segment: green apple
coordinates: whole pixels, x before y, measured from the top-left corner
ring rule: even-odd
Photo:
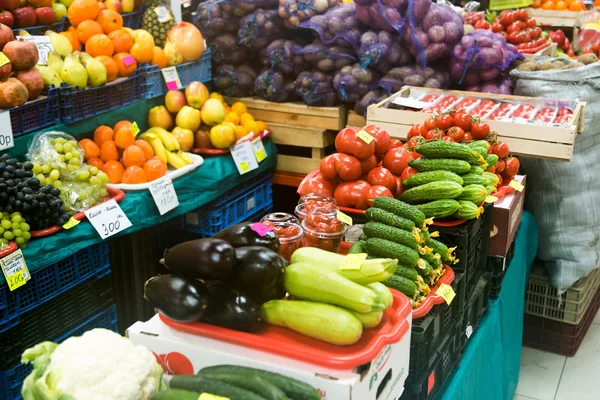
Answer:
[[[56,22],[61,22],[62,18],[67,16],[67,6],[62,3],[57,2],[53,2],[51,6],[54,11],[56,15]]]
[[[75,0],[59,0],[64,6],[68,8],[73,2]]]

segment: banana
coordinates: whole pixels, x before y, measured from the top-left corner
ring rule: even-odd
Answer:
[[[180,150],[177,154],[181,158],[188,164],[190,164],[194,162],[194,160],[189,154],[185,152]]]
[[[167,162],[172,166],[177,169],[181,168],[186,166],[187,164],[179,155],[173,152],[168,151],[167,154]]]
[[[163,162],[167,163],[168,159],[168,154],[167,156],[168,151],[165,148],[161,140],[157,137],[150,137],[142,135],[140,139],[144,140],[150,144],[154,151],[155,155],[159,157]]]
[[[158,127],[152,127],[146,131],[146,132],[155,134],[163,143],[165,147],[168,151],[176,151],[180,150],[180,145],[176,138],[169,132],[162,128]]]

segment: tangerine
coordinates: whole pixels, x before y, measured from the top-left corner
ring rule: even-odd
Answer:
[[[563,0],[559,0],[555,5],[555,9],[558,10],[566,10],[568,8],[567,4]]]
[[[119,121],[115,124],[113,130],[114,128],[115,132],[125,126],[125,127],[129,128],[132,124],[130,121],[126,120],[123,120]]]
[[[137,67],[137,63],[134,57],[130,54],[125,52],[114,54],[113,59],[117,65],[119,72],[118,76],[123,77],[128,77],[132,76],[134,72]]]
[[[114,184],[121,183],[122,179],[125,169],[123,165],[119,162],[114,160],[108,160],[104,165],[101,170],[107,175],[109,179],[109,183]]]
[[[245,113],[247,113],[247,107],[241,102],[235,102],[231,107],[232,111],[233,111],[241,115]]]
[[[95,35],[104,33],[102,27],[98,22],[91,20],[85,20],[78,25],[76,29],[77,37],[81,43],[85,44],[89,39]]]
[[[236,134],[236,141],[241,139],[246,136],[249,132],[248,131],[244,126],[240,125],[236,125],[234,129]]]
[[[86,162],[89,166],[93,166],[99,169],[100,170],[102,170],[104,163],[100,158],[95,157],[87,160]]]
[[[131,48],[130,52],[137,62],[142,63],[147,63],[151,61],[153,57],[154,51],[154,46],[147,42],[135,42]]]
[[[125,167],[129,167],[135,165],[141,167],[143,167],[146,161],[145,157],[144,152],[141,148],[134,144],[126,148],[123,153],[122,158],[122,162]]]
[[[264,132],[264,131],[268,130],[268,126],[265,122],[261,121],[255,121],[257,125],[258,132],[259,134]]]
[[[75,0],[69,5],[67,15],[71,26],[77,27],[81,22],[88,20],[95,20],[100,12],[100,8],[97,0]]]
[[[114,136],[114,132],[113,129],[108,126],[104,125],[100,125],[102,126],[98,126],[94,132],[94,141],[100,148],[105,141],[113,140]]]
[[[115,142],[111,140],[106,140],[108,141],[103,142],[100,148],[100,159],[105,163],[111,160],[115,160],[115,161],[119,159],[119,154]]]
[[[568,9],[571,11],[575,11],[577,12],[582,11],[586,9],[585,4],[580,0],[576,0],[578,1],[574,1],[569,5]]]
[[[119,30],[123,27],[123,19],[119,13],[113,10],[101,10],[96,20],[102,27],[105,34],[108,34],[114,31]]]
[[[153,54],[151,62],[152,65],[156,65],[161,69],[167,67],[167,60],[168,62],[165,52],[160,47],[156,46],[155,46],[153,50]]]
[[[91,158],[96,158],[100,156],[100,149],[97,144],[93,141],[89,139],[85,138],[87,139],[83,139],[79,142],[79,146],[83,149],[84,153],[84,160],[87,160]]]
[[[104,55],[101,55],[94,57],[98,60],[103,64],[107,72],[107,82],[109,82],[113,81],[117,78],[118,74],[118,69],[117,65],[113,59],[112,57]]]
[[[250,114],[246,112],[244,112],[240,114],[240,125],[244,125],[245,126],[247,122],[252,121],[254,121],[254,117]],[[240,102],[239,104],[241,104]],[[233,111],[233,108],[232,109]]]
[[[128,52],[131,48],[134,42],[133,36],[125,29],[121,29],[110,32],[108,36],[113,44],[115,51],[115,53]]]
[[[100,33],[102,34],[97,34],[88,39],[85,46],[85,51],[93,57],[96,57],[101,55],[108,56],[112,56],[114,52],[114,47],[107,35]]]
[[[554,3],[552,1],[548,0],[542,4],[542,9],[548,10],[552,10],[554,7]]]
[[[223,122],[230,122],[234,124],[234,125],[238,125],[240,122],[240,118],[239,114],[233,111],[228,113],[227,113]]]
[[[144,183],[148,182],[146,175],[143,169],[138,166],[134,165],[127,168],[124,173],[121,179],[122,183],[133,184]]]
[[[243,124],[243,125],[249,133],[251,132],[257,135],[259,132],[257,123],[254,121],[247,121],[247,122]]]
[[[167,172],[167,166],[159,157],[155,157],[145,162],[143,169],[148,180],[148,181],[152,181],[160,178],[164,176]]]
[[[123,127],[115,131],[115,143],[117,147],[123,150],[127,149],[130,146],[134,144],[135,138],[132,132],[129,127]]]
[[[147,161],[154,157],[154,151],[152,147],[151,147],[149,143],[143,140],[137,140],[133,143],[137,146],[141,148]]]
[[[59,34],[67,38],[71,44],[72,46],[73,51],[79,51],[81,48],[81,43],[77,37],[76,31],[69,31],[65,32],[60,32]]]

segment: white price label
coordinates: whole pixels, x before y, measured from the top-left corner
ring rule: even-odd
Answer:
[[[417,109],[422,109],[430,105],[432,105],[431,104],[408,97],[402,97],[398,96],[392,100],[392,103],[400,106]]]
[[[16,36],[17,40],[31,42],[37,47],[38,53],[38,65],[47,65],[48,55],[49,52],[54,51],[50,38],[47,36]]]
[[[174,66],[170,66],[172,67],[163,68],[161,71],[166,84],[167,90],[178,90],[182,88],[182,86],[177,70]]]
[[[159,6],[154,8],[155,13],[157,14],[157,18],[158,22],[163,23],[170,21],[172,18],[170,11],[164,6]]]
[[[258,168],[258,163],[252,146],[250,142],[243,142],[230,147],[231,154],[233,158],[235,164],[241,176],[242,175]]]
[[[166,176],[151,182],[149,189],[156,204],[160,214],[163,215],[169,211],[177,207],[179,204],[178,198],[174,188],[173,183],[170,177]]]
[[[101,237],[103,240],[132,226],[132,224],[116,201],[112,199],[84,211],[87,218]]]
[[[10,290],[14,290],[19,287],[24,285],[31,277],[21,250],[18,249],[0,260],[0,266],[5,277]]]
[[[7,110],[0,112],[0,150],[5,150],[14,147],[14,143],[10,113],[11,112]]]
[[[251,143],[257,162],[259,163],[266,159],[267,157],[266,149],[265,149],[261,139],[262,138],[258,137],[251,141]]]

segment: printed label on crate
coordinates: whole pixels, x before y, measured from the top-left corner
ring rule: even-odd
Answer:
[[[136,61],[134,57],[130,55],[128,56],[124,57],[123,56],[122,61],[126,68],[127,67],[136,63]]]
[[[374,140],[374,137],[364,130],[360,130],[359,132],[358,130],[357,136],[366,143],[369,144]]]
[[[159,23],[164,23],[169,21],[173,19],[173,18],[169,10],[164,6],[159,6],[154,8],[154,10],[157,15],[157,19]]]
[[[509,184],[509,186],[513,188],[517,191],[521,193],[525,186],[519,183],[515,180],[511,180],[511,181]]]
[[[421,101],[408,97],[402,97],[398,96],[392,100],[392,103],[400,106],[417,109],[422,109],[432,104],[425,102]]]
[[[156,204],[160,214],[163,215],[169,211],[180,205],[171,178],[167,176],[163,176],[162,178],[150,182],[149,189]]]
[[[229,398],[215,395],[207,393],[203,393],[199,396],[198,400],[230,400]]]
[[[336,213],[336,215],[337,219],[344,223],[348,225],[352,225],[353,223],[353,221],[351,217],[338,210]]]
[[[16,39],[22,41],[31,42],[37,47],[38,53],[38,60],[37,65],[47,65],[48,55],[49,52],[54,51],[54,49],[50,39],[48,36],[17,36]]]
[[[112,199],[84,211],[85,215],[101,237],[103,239],[105,239],[132,226],[132,224],[124,212],[115,200]]]
[[[0,260],[0,266],[5,277],[10,291],[12,291],[26,284],[26,283],[31,277],[21,250],[18,249]]]
[[[269,232],[273,231],[273,228],[262,223],[258,222],[251,225],[251,229],[262,237],[266,235]]]
[[[182,88],[182,86],[176,67],[172,66],[171,67],[163,68],[161,71],[166,84],[167,90],[178,90]]]
[[[232,157],[240,175],[242,175],[258,168],[258,163],[255,155],[254,154],[253,148],[250,142],[243,142],[230,147]]]
[[[436,292],[436,294],[443,298],[448,305],[450,305],[456,294],[455,293],[452,287],[444,283],[442,283],[438,288]]]
[[[0,67],[5,65],[11,62],[10,60],[4,53],[0,52]]]
[[[130,125],[130,129],[135,138],[139,132],[140,132],[140,130],[138,126],[136,121],[135,121]]]
[[[344,260],[340,267],[341,270],[358,270],[361,268],[361,264],[365,261],[367,257],[367,253],[359,253],[355,254],[349,254],[344,257]]]
[[[62,226],[62,228],[67,230],[72,228],[79,224],[80,222],[80,221],[72,217]]]
[[[498,199],[497,197],[492,195],[488,195],[485,199],[484,201],[487,203],[493,203],[497,201],[498,201]]]
[[[251,141],[251,143],[257,162],[259,163],[266,159],[267,158],[267,154],[261,139],[262,138],[258,137]]]
[[[468,325],[466,329],[465,333],[468,339],[472,335],[473,331],[473,327],[470,325]]]
[[[14,147],[14,142],[12,129],[12,125],[10,116],[10,112],[11,111],[8,110],[0,112],[0,151]]]

